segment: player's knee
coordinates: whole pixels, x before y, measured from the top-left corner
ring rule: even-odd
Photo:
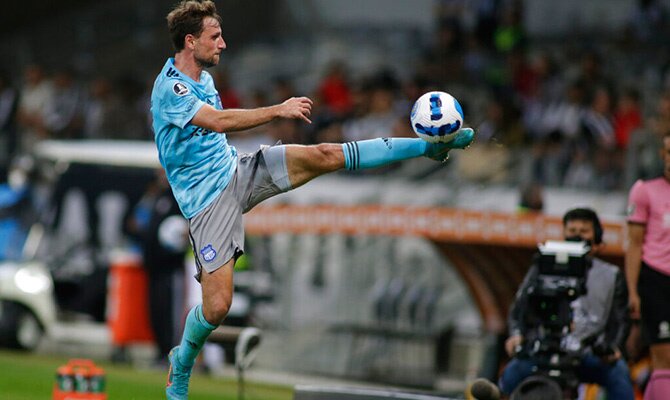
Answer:
[[[230,309],[232,302],[232,298],[229,296],[225,296],[221,295],[209,301],[209,306],[206,315],[207,320],[214,325],[218,325],[222,323],[226,317]]]
[[[322,143],[314,146],[314,156],[319,166],[326,172],[333,171],[342,168],[344,165],[344,157],[342,152],[341,145],[329,143]]]

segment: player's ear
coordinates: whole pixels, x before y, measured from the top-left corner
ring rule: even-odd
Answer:
[[[190,50],[194,50],[196,37],[192,34],[187,34],[184,39],[184,47],[190,49]]]

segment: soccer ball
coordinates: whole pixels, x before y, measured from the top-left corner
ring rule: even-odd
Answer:
[[[460,103],[454,97],[447,93],[438,91],[433,91],[424,94],[416,100],[411,112],[410,118],[412,127],[417,136],[424,140],[433,143],[443,142],[444,143],[451,141],[462,126],[464,117]]]

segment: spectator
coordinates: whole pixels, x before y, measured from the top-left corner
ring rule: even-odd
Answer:
[[[147,110],[144,96],[145,86],[134,77],[124,75],[114,81],[115,106],[112,112],[113,116],[112,118],[117,121],[115,130],[110,138],[120,139],[141,140],[147,140],[152,139],[153,135],[146,123],[145,117]]]
[[[0,71],[0,165],[0,183],[6,180],[7,170],[12,159],[17,152],[18,140],[16,128],[16,115],[18,103],[18,94],[15,88],[11,86],[8,74],[4,71]]]
[[[110,82],[105,78],[100,77],[95,79],[90,83],[89,88],[88,100],[84,109],[83,116],[83,137],[91,139],[98,138],[108,138],[113,136],[113,129],[109,128],[115,123],[112,119],[111,113],[114,106],[114,99]]]
[[[631,12],[626,31],[631,34],[637,45],[647,45],[659,42],[659,36],[663,36],[663,34],[667,28],[667,12],[663,4],[657,0],[637,0],[635,5]]]
[[[556,133],[562,141],[566,139],[572,139],[576,138],[580,131],[583,116],[586,111],[584,107],[585,93],[584,87],[578,82],[574,82],[566,88],[564,96],[559,100],[544,107],[542,114],[540,118],[534,126],[527,126],[533,136],[538,139],[546,138],[549,134]]]
[[[225,108],[241,108],[242,104],[238,94],[231,84],[228,71],[224,69],[216,69],[212,75],[217,88],[222,105]]]
[[[65,69],[57,72],[53,79],[53,93],[49,102],[45,103],[43,120],[45,129],[49,138],[60,139],[68,139],[81,138],[82,134],[83,114],[85,105],[84,94],[78,83],[75,80],[72,71]]]
[[[273,92],[272,101],[277,102],[281,102],[286,100],[292,97],[296,97],[297,95],[295,88],[291,79],[285,76],[278,76],[273,81]]]
[[[579,69],[576,78],[576,80],[584,90],[586,98],[593,99],[597,90],[604,88],[609,91],[613,88],[612,80],[608,77],[607,77],[603,70],[601,55],[595,49],[590,49],[583,54],[579,62]]]
[[[539,79],[535,69],[528,62],[525,51],[521,48],[513,48],[507,55],[507,63],[511,81],[511,86],[515,95],[525,100],[533,96],[537,91]]]
[[[659,98],[655,116],[637,132],[631,136],[626,154],[625,169],[625,187],[629,187],[633,185],[637,179],[650,179],[658,176],[658,171],[662,170],[663,164],[658,148],[662,146],[662,138],[668,133],[670,133],[670,93],[665,93]]]
[[[19,134],[20,138],[19,145],[20,151],[27,152],[31,151],[34,143],[46,137],[47,133],[44,121],[44,114],[47,107],[47,104],[51,102],[54,91],[52,82],[46,78],[42,66],[33,63],[24,69],[24,81],[22,86],[19,90],[21,95],[19,100],[18,115]]]
[[[526,38],[522,23],[522,7],[520,1],[512,1],[503,8],[500,23],[494,33],[494,43],[496,50],[500,53],[507,53],[525,46],[526,42]]]
[[[501,98],[495,98],[490,101],[486,109],[486,116],[483,122],[478,126],[478,142],[484,143],[489,141],[493,141],[514,148],[519,147],[525,143],[526,139],[525,134],[525,130],[519,119],[520,115],[519,111],[509,99]]]
[[[544,198],[542,186],[536,183],[530,183],[521,188],[518,209],[519,213],[542,213],[544,206]]]
[[[367,113],[361,117],[352,119],[343,125],[343,135],[346,141],[368,139],[373,137],[386,136],[391,132],[396,121],[396,116],[394,108],[394,100],[397,87],[397,82],[394,76],[388,72],[384,71],[375,76],[368,89],[369,97],[367,104]]]
[[[616,142],[617,148],[624,150],[627,148],[630,138],[630,134],[642,126],[642,114],[640,106],[640,93],[635,89],[629,88],[624,90],[617,103],[616,110],[614,114],[614,125]]]
[[[182,217],[166,179],[164,170],[160,168],[156,173],[156,180],[149,188],[135,208],[134,215],[129,225],[129,231],[139,239],[143,256],[143,262],[148,278],[148,300],[151,324],[158,349],[158,353],[155,361],[158,366],[167,366],[167,356],[172,347],[176,345],[179,335],[178,331],[184,309],[183,288],[185,284],[184,279],[185,258],[188,245],[188,222]]]
[[[436,40],[425,52],[420,68],[419,73],[424,76],[429,77],[436,85],[441,86],[445,85],[450,82],[460,82],[463,73],[462,56],[464,37],[460,24],[453,21],[441,22],[435,35]]]
[[[609,91],[603,87],[595,89],[590,108],[584,113],[582,121],[583,127],[583,139],[586,145],[592,149],[609,151],[615,149],[616,141],[611,111],[611,97]]]
[[[350,113],[353,106],[351,91],[350,89],[345,65],[341,62],[333,62],[327,69],[327,71],[319,86],[317,97],[327,108],[330,113],[337,117],[343,117]]]
[[[572,188],[582,189],[586,190],[594,187],[595,183],[595,173],[592,161],[591,152],[584,146],[575,146],[571,161],[566,171],[563,183],[564,186]]]
[[[628,247],[626,253],[626,271],[628,282],[630,314],[633,319],[641,319],[643,327],[650,341],[651,360],[653,372],[645,392],[645,400],[659,400],[666,399],[670,390],[670,308],[666,305],[670,304],[670,228],[670,209],[667,204],[670,197],[670,134],[666,134],[662,141],[663,176],[646,181],[638,180],[630,190],[628,210]]]
[[[502,1],[498,0],[477,0],[474,5],[475,11],[475,34],[479,42],[486,48],[490,49],[494,47],[494,36],[499,24],[498,18]]]

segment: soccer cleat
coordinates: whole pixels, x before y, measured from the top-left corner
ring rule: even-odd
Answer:
[[[429,143],[426,151],[425,156],[434,160],[443,162],[447,160],[449,156],[449,151],[453,149],[465,149],[470,146],[474,139],[475,133],[472,128],[463,128],[455,134],[452,140],[446,143]]]
[[[168,358],[170,366],[169,367],[166,389],[166,395],[168,400],[188,400],[188,387],[191,373],[191,369],[181,366],[177,357],[179,346],[175,346],[169,353]]]

